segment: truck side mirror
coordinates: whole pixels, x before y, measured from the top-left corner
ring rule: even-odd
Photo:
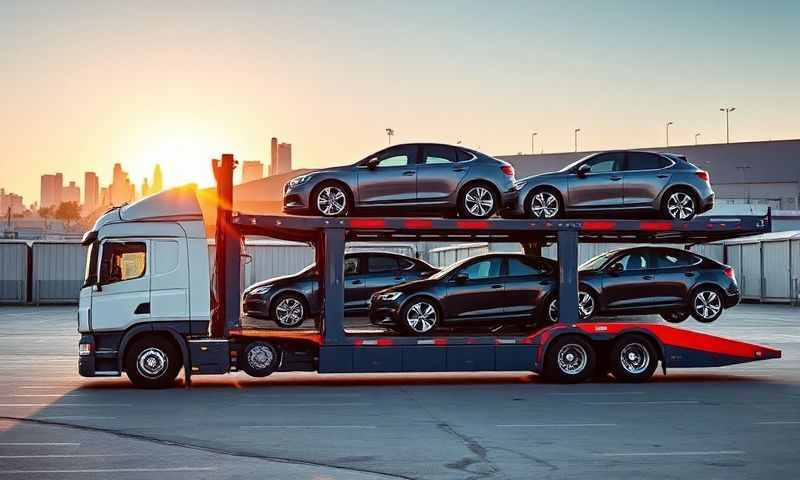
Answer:
[[[93,291],[96,292],[102,292],[102,287],[99,283],[95,283],[93,286]]]
[[[587,174],[591,172],[591,166],[587,164],[581,164],[583,165],[579,166],[576,172],[578,177],[585,177]]]
[[[622,264],[618,262],[617,262],[613,264],[612,264],[609,270],[612,274],[616,275],[621,273],[625,270]]]

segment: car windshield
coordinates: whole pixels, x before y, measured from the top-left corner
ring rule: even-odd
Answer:
[[[559,172],[567,172],[586,160],[595,155],[596,154],[592,154],[592,155],[585,156],[573,162],[562,168]]]
[[[579,270],[583,271],[598,270],[610,257],[616,253],[616,251],[610,251],[598,255],[592,258],[581,265],[580,264]]]

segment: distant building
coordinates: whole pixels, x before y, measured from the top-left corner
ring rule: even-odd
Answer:
[[[80,187],[77,186],[75,181],[70,181],[69,184],[62,189],[62,202],[74,202],[79,205],[81,202]]]
[[[277,165],[278,157],[278,138],[272,137],[270,144],[270,162],[267,174],[271,176],[276,174]]]
[[[99,180],[97,175],[94,172],[88,171],[84,173],[84,211],[88,213],[95,211],[99,206]]]
[[[258,161],[244,161],[242,164],[242,178],[241,183],[245,183],[260,179],[264,177],[264,166],[262,162]]]
[[[145,177],[142,184],[141,189],[141,197],[145,197],[155,192],[151,192],[151,188],[148,184],[148,181],[146,177]]]
[[[269,172],[268,173],[270,176],[283,174],[292,170],[292,161],[291,144],[287,143],[279,143],[277,138],[273,137],[271,140],[271,152]]]
[[[10,192],[6,193],[4,189],[0,188],[0,216],[6,216],[10,207],[12,215],[22,214],[25,210],[22,196]]]
[[[157,193],[163,190],[163,183],[162,172],[159,164],[156,164],[154,168],[152,184],[150,187],[149,192],[151,194]]]
[[[40,195],[40,207],[45,208],[56,206],[62,201],[63,179],[63,174],[59,173],[54,174],[46,174],[41,176]]]
[[[113,206],[118,206],[125,203],[129,203],[135,200],[135,186],[130,181],[127,173],[122,170],[121,164],[117,163],[114,166],[112,181],[108,188],[108,203]]]

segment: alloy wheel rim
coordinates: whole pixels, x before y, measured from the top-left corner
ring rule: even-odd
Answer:
[[[579,319],[583,320],[591,316],[594,308],[594,299],[588,292],[580,291],[578,297],[578,307]],[[558,300],[556,299],[549,303],[548,311],[548,315],[551,322],[555,323],[559,321],[559,309]]]
[[[636,375],[646,371],[650,364],[650,356],[649,352],[645,346],[639,343],[630,343],[621,350],[619,359],[621,367],[628,373]]]
[[[558,200],[551,192],[539,192],[532,197],[531,202],[531,211],[536,218],[554,218],[558,212],[559,207]]]
[[[286,298],[280,301],[276,308],[276,315],[279,322],[284,325],[289,326],[294,326],[301,322],[303,318],[303,306],[301,302],[295,298]]]
[[[320,212],[327,216],[333,216],[341,214],[345,210],[347,200],[346,195],[342,189],[334,186],[328,186],[321,190],[317,197],[317,207]]]
[[[436,325],[436,310],[432,305],[426,302],[418,302],[409,309],[406,318],[408,326],[415,332],[420,333],[425,333],[431,330]]]
[[[150,347],[145,349],[138,355],[136,364],[137,366],[137,371],[143,376],[149,378],[157,378],[165,373],[169,365],[169,359],[165,352],[158,348],[154,347]]]
[[[694,305],[695,310],[699,315],[705,319],[714,318],[721,309],[721,302],[717,293],[710,290],[706,290],[699,292],[695,298]]]
[[[575,343],[571,343],[562,346],[557,355],[557,361],[559,369],[564,373],[570,375],[576,375],[581,373],[586,367],[588,363],[588,354],[582,345]]]
[[[494,198],[491,192],[486,188],[478,186],[470,189],[465,196],[465,207],[470,214],[476,217],[485,217],[491,212],[494,206]]]
[[[682,192],[675,192],[668,198],[667,208],[669,213],[672,218],[681,220],[689,218],[694,214],[694,201],[689,194]]]
[[[256,345],[248,351],[247,359],[249,365],[255,369],[260,370],[268,368],[273,364],[275,357],[274,353],[271,348],[265,345]]]

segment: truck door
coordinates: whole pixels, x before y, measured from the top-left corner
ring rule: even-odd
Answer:
[[[115,330],[123,330],[133,324],[150,319],[150,254],[150,240],[138,239],[109,239],[101,243],[98,281],[92,292],[92,326],[94,331]]]
[[[156,321],[172,321],[189,320],[188,263],[185,239],[160,239],[151,241],[152,252],[150,256],[151,269],[150,282],[150,288],[151,320]]]

